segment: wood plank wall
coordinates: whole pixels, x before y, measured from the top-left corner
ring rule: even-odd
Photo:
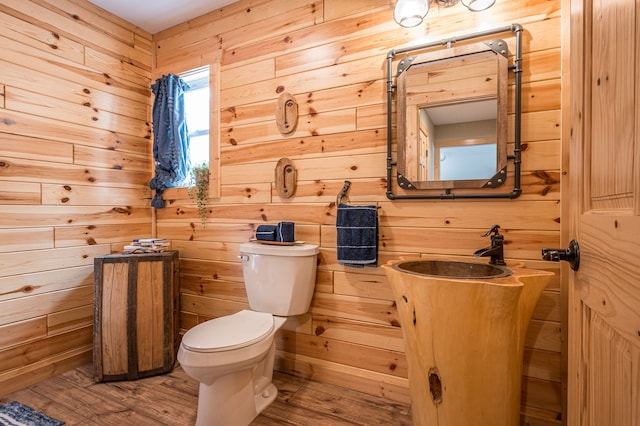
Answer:
[[[0,393],[4,394],[91,361],[93,304],[93,257],[117,250],[134,236],[151,236],[152,213],[150,208],[151,146],[149,118],[152,42],[151,35],[101,10],[84,0],[0,0],[0,190]]]
[[[149,236],[154,225],[158,236],[170,238],[182,256],[181,325],[186,330],[201,321],[247,308],[237,246],[250,238],[257,224],[291,220],[296,222],[296,238],[321,245],[318,279],[311,312],[279,333],[277,369],[408,402],[404,348],[390,289],[381,269],[354,270],[337,265],[335,252],[335,198],[345,179],[353,181],[349,197],[354,204],[378,204],[381,223],[380,263],[400,257],[436,255],[463,258],[488,242],[479,236],[496,222],[504,228],[508,261],[557,271],[556,266],[538,261],[541,246],[558,246],[560,237],[560,0],[500,0],[489,12],[473,14],[460,7],[431,11],[426,23],[415,29],[402,29],[391,21],[391,6],[387,0],[245,0],[152,36],[82,0],[0,0],[0,237],[0,388],[4,394],[90,360],[92,307],[92,257],[117,250],[133,237]],[[430,39],[438,39],[513,22],[524,24],[523,196],[516,200],[472,201],[390,201],[385,197],[386,155],[384,60],[390,48]],[[208,225],[202,228],[195,207],[182,190],[168,191],[169,207],[158,212],[156,224],[149,209],[151,166],[149,82],[162,74],[192,68],[220,60],[220,198],[210,201]],[[562,402],[560,279],[544,293],[529,327],[523,383],[523,419],[533,425],[558,424]],[[281,137],[275,123],[275,104],[281,90],[295,94],[301,107],[299,129],[290,137]],[[285,156],[295,160],[299,181],[295,197],[281,200],[273,187],[275,162]]]
[[[380,263],[401,257],[440,256],[466,258],[489,242],[480,237],[492,224],[500,224],[505,235],[508,261],[558,272],[557,265],[539,261],[542,246],[558,246],[560,240],[561,110],[561,0],[501,0],[487,12],[473,14],[459,5],[450,9],[433,8],[424,24],[415,29],[402,29],[392,21],[392,2],[385,0],[243,0],[237,3],[154,35],[154,77],[220,61],[220,166],[213,170],[221,185],[219,198],[210,200],[206,228],[201,226],[195,207],[182,190],[167,191],[168,207],[157,213],[157,236],[169,238],[181,253],[181,324],[185,330],[205,320],[247,308],[237,245],[251,238],[257,224],[295,221],[297,239],[321,245],[317,285],[311,311],[279,333],[277,369],[387,397],[393,400],[408,401],[407,370],[401,333],[390,287],[380,268],[354,269],[339,266],[336,260],[335,200],[346,179],[351,181],[350,201],[354,204],[377,204],[380,216]],[[524,25],[523,120],[523,195],[516,200],[466,201],[390,201],[385,197],[386,181],[385,57],[392,47],[444,38],[516,22]],[[523,423],[531,425],[559,425],[562,411],[561,298],[559,277],[540,299],[527,335],[523,385]],[[275,119],[276,100],[283,90],[295,96],[301,109],[297,132],[284,138],[277,130]],[[282,156],[294,160],[299,181],[294,198],[280,199],[274,187],[274,167]],[[513,36],[505,34],[511,48],[515,48]]]

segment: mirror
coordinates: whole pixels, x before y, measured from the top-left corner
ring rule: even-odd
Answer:
[[[387,199],[513,198],[520,196],[521,143],[522,25],[515,23],[507,26],[422,44],[392,49],[387,56]],[[501,39],[487,40],[488,36],[508,32],[515,34],[515,52],[511,66],[507,43]],[[394,149],[394,93],[397,101],[396,151]],[[398,54],[411,54],[398,61],[395,77],[393,70],[394,59]],[[456,43],[473,39],[485,41],[451,47]],[[510,70],[514,72],[513,89],[507,90]],[[508,121],[513,139],[508,142]],[[501,186],[506,183],[513,184],[513,190]]]
[[[495,51],[485,42],[418,55],[404,60],[400,63],[397,83],[398,127],[397,161],[398,184],[407,189],[435,189],[480,188],[487,186],[500,186],[506,179],[507,153],[507,57]]]

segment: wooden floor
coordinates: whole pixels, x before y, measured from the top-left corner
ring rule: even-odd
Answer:
[[[91,365],[87,365],[0,398],[0,404],[15,400],[70,425],[118,425],[164,425],[177,426],[194,424],[197,404],[198,383],[189,377],[178,367],[172,373],[133,381],[114,382],[95,384],[92,379],[93,371]],[[280,425],[412,425],[409,408],[405,405],[333,385],[300,379],[286,374],[274,372],[274,384],[280,389],[277,399],[255,419],[252,425],[272,426]]]

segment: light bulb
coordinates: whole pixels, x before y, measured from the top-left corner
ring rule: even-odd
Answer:
[[[400,25],[404,27],[414,27],[420,24],[429,11],[429,0],[398,0],[394,10],[394,20]]]

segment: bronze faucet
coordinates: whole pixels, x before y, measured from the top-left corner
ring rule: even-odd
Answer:
[[[487,233],[482,236],[485,237],[491,236],[491,245],[487,247],[478,250],[474,253],[474,257],[490,257],[490,264],[503,266],[507,264],[504,260],[504,236],[499,233],[500,226],[496,224]]]

